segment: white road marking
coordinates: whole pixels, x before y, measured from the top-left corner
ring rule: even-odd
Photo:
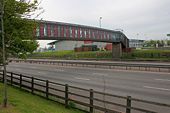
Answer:
[[[37,72],[40,74],[47,74],[44,72]]]
[[[90,79],[85,78],[73,77],[76,79],[80,80],[84,80],[89,81]]]
[[[170,79],[156,79],[154,80],[161,81],[165,81],[170,82]]]
[[[106,76],[108,76],[108,74],[104,73],[93,73],[93,75]]]
[[[162,88],[155,87],[147,86],[142,86],[145,88],[158,90],[169,91],[170,91],[170,89]]]

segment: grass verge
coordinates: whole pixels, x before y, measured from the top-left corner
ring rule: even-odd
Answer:
[[[101,59],[107,60],[108,58],[108,60],[112,59],[112,52],[110,51],[96,51],[82,52],[66,51],[55,51],[51,52],[52,51],[48,52],[34,53],[31,55],[30,54],[28,58],[43,59],[43,58],[48,59],[86,59],[103,60]],[[155,50],[157,49],[149,50],[144,50],[140,49],[142,50],[134,50],[130,53],[123,53],[123,54],[121,58],[123,60],[139,60],[143,61],[147,60],[152,61],[170,61],[170,50]]]
[[[67,109],[61,104],[47,100],[37,96],[31,94],[9,86],[8,89],[8,100],[9,104],[8,108],[4,109],[5,108],[0,108],[0,113],[82,113],[84,112],[75,109],[69,108],[71,109]],[[0,104],[2,104],[3,91],[3,87],[1,82],[0,84]]]

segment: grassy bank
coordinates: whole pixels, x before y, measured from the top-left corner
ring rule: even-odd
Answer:
[[[63,105],[47,100],[44,99],[39,97],[26,92],[21,91],[18,89],[13,88],[9,87],[8,86],[9,107],[7,109],[1,108],[0,109],[0,113],[81,113],[83,112],[73,109],[65,109],[65,107]],[[2,84],[0,82],[0,103],[2,102],[2,98],[3,92]]]
[[[112,58],[112,54],[111,51],[96,51],[82,52],[66,51],[51,51],[49,52],[34,53],[31,55],[29,55],[29,58],[46,58],[61,59],[77,59],[92,58]]]
[[[47,52],[35,53],[29,56],[29,58],[44,58],[61,59],[111,59],[112,57],[112,52],[110,51],[99,51],[83,52],[66,51],[55,51],[51,52]],[[132,59],[147,60],[170,60],[170,50],[135,50],[130,53],[123,53],[122,58],[122,59],[127,60],[125,59],[130,59],[134,60]]]
[[[123,53],[123,54],[122,58],[125,59],[145,59],[148,60],[146,59],[150,60],[148,59],[153,60],[151,59],[156,60],[170,60],[170,50],[134,50],[133,52],[129,53]]]

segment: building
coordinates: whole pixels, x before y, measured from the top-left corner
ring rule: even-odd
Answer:
[[[74,48],[78,48],[83,46],[84,45],[96,45],[98,49],[99,48],[100,50],[104,49],[108,50],[112,50],[112,44],[110,43],[100,42],[84,41],[72,41],[60,40],[56,40],[58,41],[54,41],[50,43],[47,44],[50,45],[52,49],[56,51],[69,50],[74,50]],[[142,48],[145,40],[131,39],[129,41],[129,47],[132,48]]]
[[[96,45],[98,49],[99,48],[100,49],[105,48],[105,47],[107,43],[102,42],[98,42],[86,41],[68,41],[62,40],[58,41],[58,40],[47,44],[50,45],[52,47],[54,47],[55,51],[70,50],[74,50],[74,48],[76,48],[80,47],[84,45]]]
[[[145,40],[131,39],[129,41],[129,47],[132,48],[142,48]]]

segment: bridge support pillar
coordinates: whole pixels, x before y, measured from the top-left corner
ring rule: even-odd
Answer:
[[[112,43],[112,58],[120,58],[122,55],[122,44],[120,43]]]

